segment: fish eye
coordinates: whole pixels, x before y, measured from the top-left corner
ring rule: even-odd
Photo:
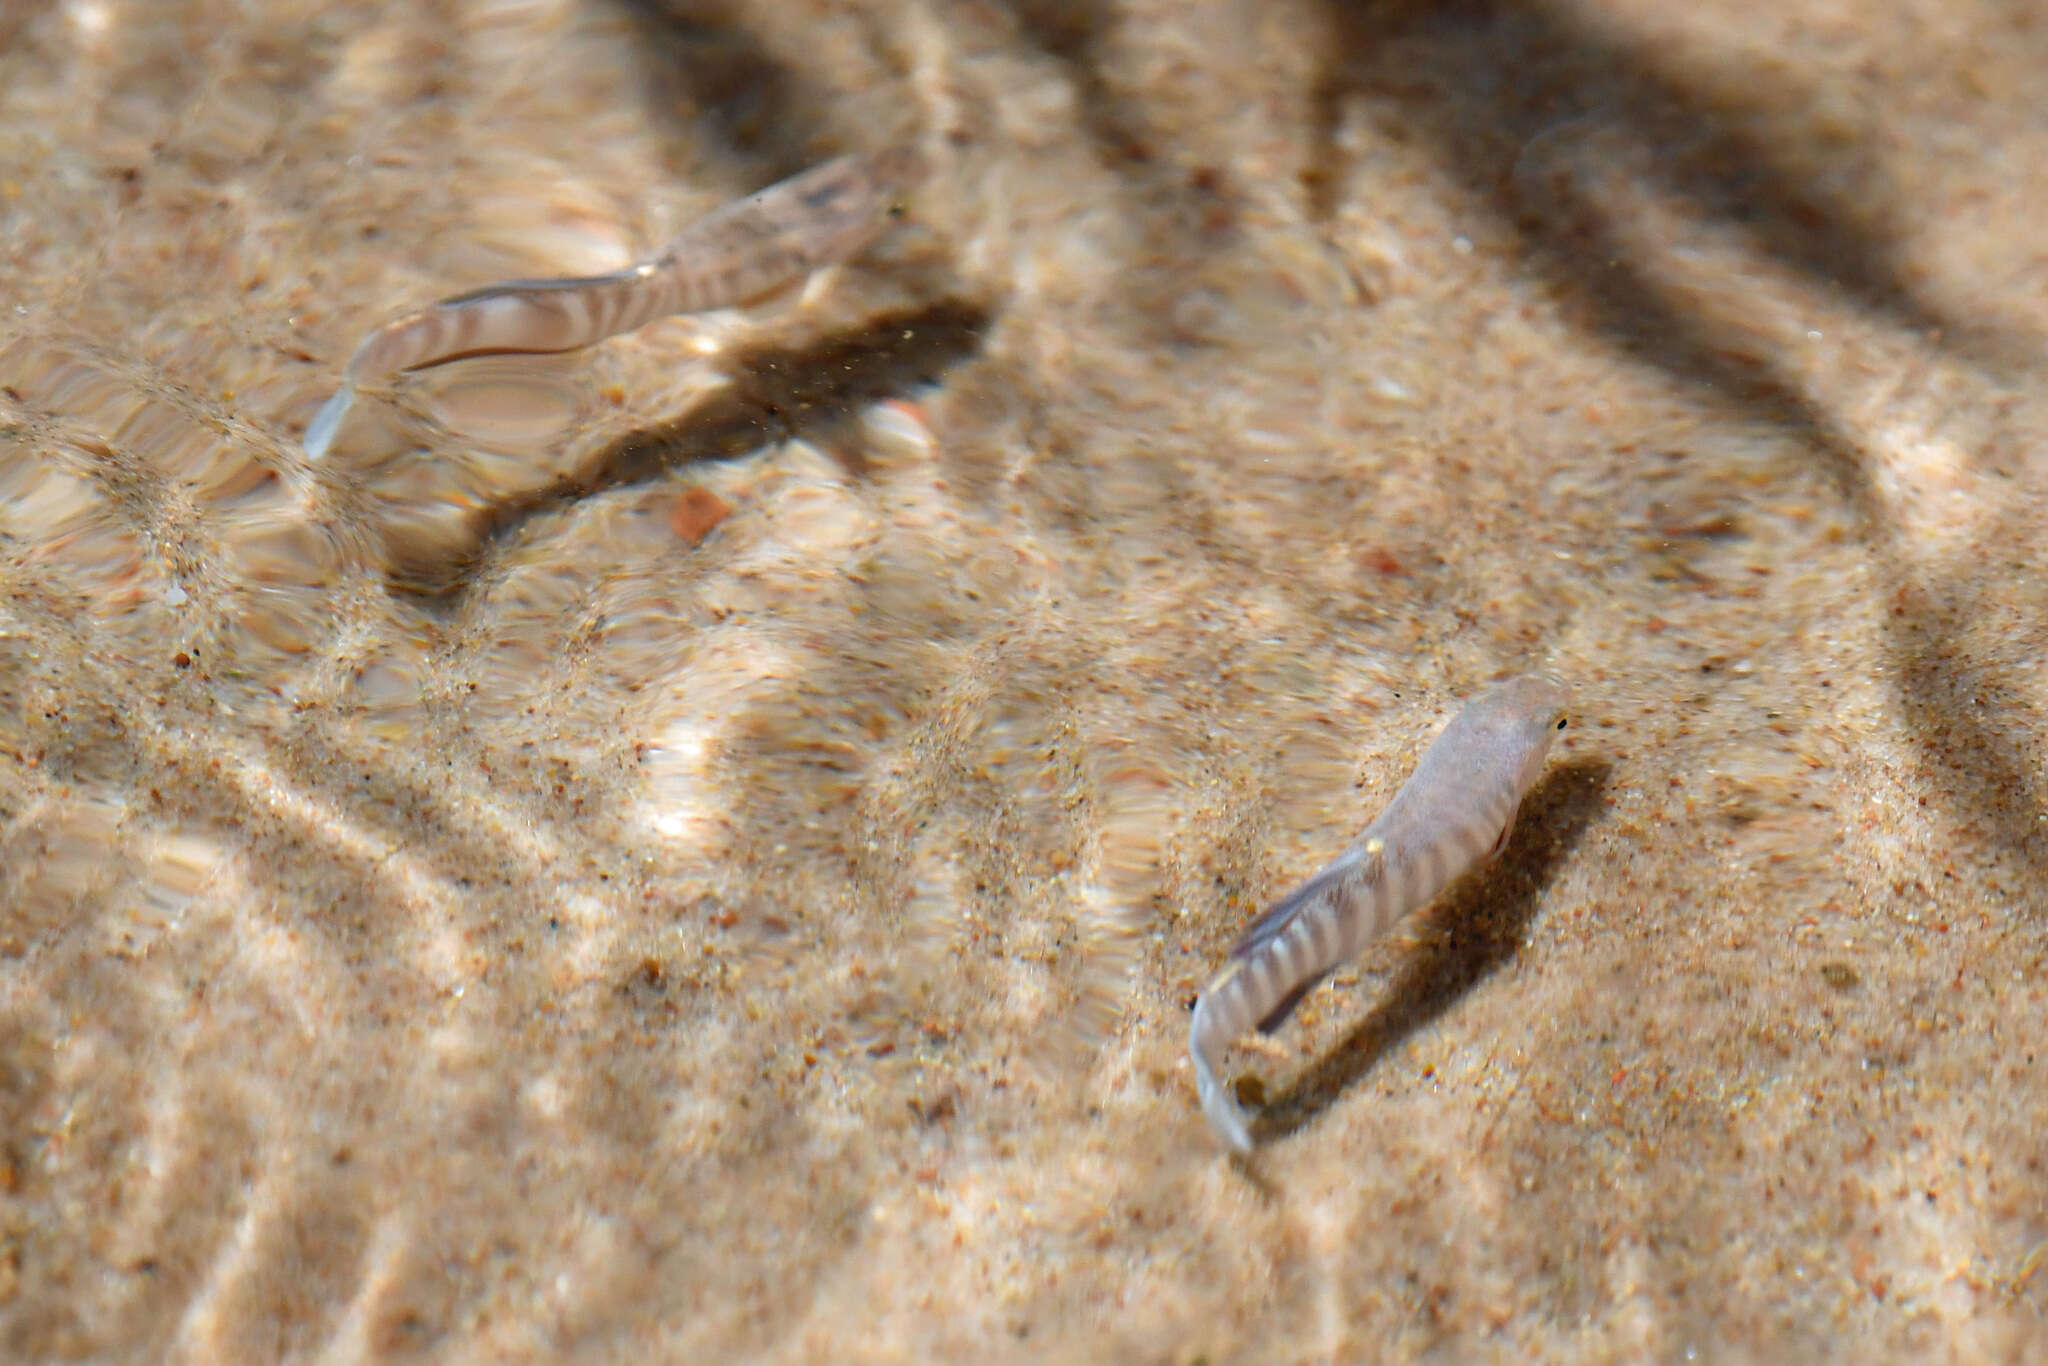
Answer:
[[[1566,717],[1561,717],[1557,720],[1555,729],[1561,731],[1567,729],[1568,721]]]

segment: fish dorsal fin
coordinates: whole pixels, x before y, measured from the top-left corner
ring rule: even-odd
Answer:
[[[1285,932],[1296,916],[1326,896],[1334,896],[1348,879],[1356,877],[1369,881],[1376,875],[1381,853],[1373,843],[1361,843],[1346,852],[1317,874],[1279,899],[1248,926],[1231,950],[1231,959],[1246,959]]]

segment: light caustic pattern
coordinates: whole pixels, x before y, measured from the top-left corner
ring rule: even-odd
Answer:
[[[1555,19],[1376,28],[1367,6],[1122,6],[1105,41],[1074,44],[1014,6],[725,5],[713,24],[669,23],[670,5],[249,6],[210,0],[0,6],[0,442],[0,1125],[0,1356],[8,1360],[1234,1360],[1622,1357],[2020,1359],[2046,1300],[2040,1102],[2042,669],[2040,404],[1985,404],[1966,357],[1762,258],[1776,169],[1701,252],[1694,196],[1610,219],[1591,273],[1662,317],[1710,321],[1846,447],[1716,384],[1712,402],[1557,302],[1488,205],[1518,150],[1461,121],[1456,167],[1417,126],[1600,53],[1491,49]],[[827,335],[887,338],[907,300],[994,300],[967,360],[840,424],[567,500],[482,543],[474,527],[755,375],[686,363],[654,338],[435,368],[353,411],[318,463],[301,435],[365,332],[446,293],[521,276],[596,275],[639,260],[765,148],[912,142],[937,161],[909,223],[788,314],[708,319],[806,379]],[[1355,960],[1385,990],[1313,994],[1262,1054],[1289,1071],[1298,1137],[1251,1169],[1223,1160],[1194,1099],[1187,1013],[1258,909],[1331,856],[1428,747],[1429,697],[1544,662],[1572,679],[1572,763],[1553,753],[1510,855]],[[1909,287],[1959,276],[2037,313],[2045,131],[2025,119],[2026,43],[1978,44],[1957,87],[1953,45],[1873,17],[1837,66],[1752,62],[1816,17],[1800,4],[1686,48],[1686,85],[1736,72],[1753,133],[1821,167],[1923,158],[1895,210]],[[433,604],[391,586],[413,564],[462,594]]]

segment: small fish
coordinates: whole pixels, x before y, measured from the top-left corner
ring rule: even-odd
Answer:
[[[451,297],[381,327],[363,340],[346,367],[342,385],[308,424],[303,443],[308,459],[321,459],[344,419],[359,381],[474,355],[501,352],[557,352],[581,348],[674,314],[733,306],[766,297],[824,266],[850,258],[881,233],[915,167],[914,154],[901,148],[869,157],[841,156],[734,202],[692,223],[654,259],[600,276],[508,281]]]
[[[1190,1027],[1190,1052],[1203,1111],[1217,1136],[1235,1151],[1249,1152],[1253,1146],[1245,1117],[1215,1072],[1214,1056],[1248,1028],[1273,1033],[1320,981],[1472,868],[1498,854],[1509,838],[1521,800],[1539,776],[1555,735],[1565,728],[1566,693],[1558,681],[1534,674],[1503,682],[1469,704],[1440,734],[1380,816],[1331,865],[1272,905],[1248,928],[1196,1004]]]

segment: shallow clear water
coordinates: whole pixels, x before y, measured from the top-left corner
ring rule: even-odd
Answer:
[[[267,6],[103,0],[0,11],[0,1016],[0,1353],[19,1360],[1205,1360],[2022,1358],[2048,1301],[2039,1038],[2048,1002],[2043,914],[2042,340],[2040,26],[2023,7],[1375,6],[1328,3],[702,6],[600,3]],[[1250,1165],[1219,1155],[1193,1102],[1184,1013],[1244,924],[1362,828],[1462,697],[1540,666],[1572,683],[1575,721],[1501,858],[1231,1061],[1268,1108]],[[858,259],[763,307],[665,321],[582,353],[466,361],[366,387],[318,463],[300,441],[362,335],[408,308],[501,279],[615,270],[713,207],[833,153],[899,143],[929,163],[902,222]]]

